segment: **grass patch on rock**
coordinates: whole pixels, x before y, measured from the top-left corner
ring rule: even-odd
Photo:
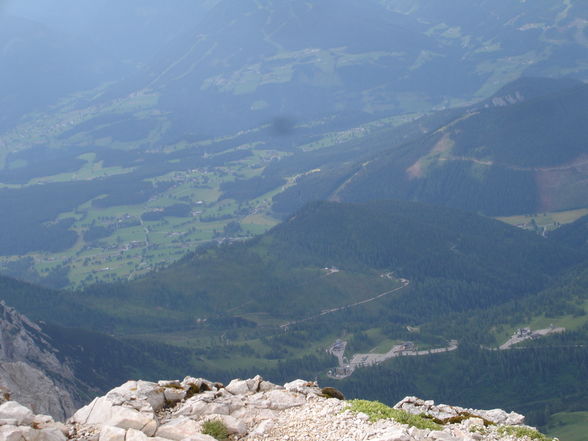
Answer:
[[[202,426],[202,433],[211,436],[217,440],[222,441],[227,440],[229,434],[226,425],[222,421],[218,420],[211,420],[203,423]]]
[[[420,429],[441,430],[442,426],[428,419],[418,415],[414,415],[402,410],[394,409],[378,401],[356,400],[350,400],[348,409],[354,412],[360,412],[368,415],[371,422],[374,422],[383,419],[392,419],[402,424],[406,424]]]
[[[536,430],[529,427],[517,426],[503,426],[498,429],[499,434],[504,435],[510,435],[518,438],[522,438],[527,437],[528,439],[540,441],[553,441],[553,438],[547,436],[543,434]]]

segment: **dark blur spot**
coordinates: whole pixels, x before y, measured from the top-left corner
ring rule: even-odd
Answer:
[[[272,134],[276,136],[286,136],[292,134],[295,128],[295,122],[293,118],[287,117],[281,116],[283,117],[277,117],[272,120],[270,128]]]

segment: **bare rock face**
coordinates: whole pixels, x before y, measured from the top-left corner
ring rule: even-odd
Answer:
[[[0,383],[9,391],[16,391],[14,392],[7,392],[10,396],[36,413],[47,414],[53,416],[62,421],[74,411],[76,406],[70,393],[60,387],[42,371],[23,362],[0,362]]]
[[[63,420],[72,414],[77,406],[74,391],[76,381],[72,370],[58,358],[58,351],[52,346],[39,326],[4,303],[0,301],[0,388],[4,388],[6,394],[29,408],[36,413],[48,414],[59,420]]]

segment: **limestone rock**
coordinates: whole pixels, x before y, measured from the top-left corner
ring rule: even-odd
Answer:
[[[240,436],[245,435],[248,431],[246,424],[238,419],[232,416],[228,415],[219,415],[215,416],[213,415],[210,419],[219,419],[226,427],[229,434],[235,434]]]
[[[174,415],[182,416],[201,417],[212,414],[218,414],[229,415],[231,410],[228,402],[210,402],[203,399],[198,399],[190,400],[183,405],[176,411]]]
[[[126,430],[118,427],[108,426],[106,425],[101,428],[100,434],[99,441],[125,441]]]
[[[2,425],[0,428],[0,440],[5,441],[22,441],[23,437],[22,438],[22,433],[17,426],[13,425]]]
[[[100,397],[94,399],[91,403],[78,410],[71,418],[72,422],[80,424],[106,424],[111,417],[113,404],[105,397]]]
[[[25,426],[3,425],[5,426],[0,426],[0,440],[3,441],[66,441],[65,435],[59,430],[54,428],[50,428],[38,430],[31,427]]]
[[[156,435],[159,437],[166,438],[170,440],[179,441],[201,432],[199,424],[192,420],[184,416],[180,416],[165,424],[160,426],[157,430]]]
[[[427,401],[414,397],[406,397],[395,405],[394,408],[403,410],[416,415],[424,414],[443,421],[458,417],[465,419],[472,418],[478,418],[495,424],[516,425],[523,425],[525,420],[523,415],[513,412],[508,413],[502,409],[482,410],[464,408],[457,406],[451,406],[443,404],[435,405],[434,401]]]
[[[123,429],[134,429],[144,432],[147,436],[151,436],[158,430],[153,405],[160,409],[164,406],[160,404],[163,397],[163,392],[159,386],[154,387],[154,383],[140,382],[128,382],[123,385],[110,391],[106,396],[98,398],[75,413],[71,419],[72,422],[84,425],[111,426]]]
[[[285,390],[273,390],[267,393],[267,398],[269,402],[269,407],[272,409],[282,410],[294,407],[302,406],[306,402],[305,397],[301,394],[289,392]]]
[[[164,390],[164,396],[166,404],[169,403],[169,404],[173,404],[178,402],[182,400],[186,397],[187,393],[186,390],[167,387],[165,387]]]
[[[66,441],[66,438],[63,432],[57,427],[52,427],[48,428],[45,428],[38,431],[38,441]]]
[[[162,387],[167,387],[182,388],[181,382],[178,380],[159,380],[157,384]]]
[[[285,384],[284,387],[287,391],[296,392],[304,394],[320,394],[321,392],[316,383],[299,379]]]
[[[242,395],[246,394],[250,392],[249,386],[245,380],[241,380],[237,379],[232,381],[226,387],[227,390],[231,393],[235,395]]]
[[[501,409],[492,409],[494,410],[480,411],[476,411],[481,417],[493,422],[497,424],[516,425],[523,425],[525,421],[525,417],[523,415],[513,412],[508,413]]]
[[[249,390],[251,393],[255,393],[259,391],[262,381],[263,383],[263,378],[258,375],[254,377],[254,378],[246,380]]]
[[[189,377],[185,377],[181,384],[184,389],[188,391],[188,397],[194,394],[208,391],[219,390],[218,386],[211,382],[207,380],[200,378]]]
[[[262,436],[272,429],[275,425],[273,421],[268,419],[269,420],[264,420],[259,423],[254,429],[251,433],[254,436]]]
[[[146,413],[140,412],[134,409],[122,406],[114,406],[112,409],[111,415],[109,419],[101,423],[125,429],[134,429],[142,431],[148,436],[152,436],[157,429],[157,423],[155,422],[153,413]]]
[[[25,407],[14,401],[8,401],[1,405],[0,406],[0,420],[13,420],[15,423],[15,425],[28,425],[34,423],[34,416],[33,412],[29,409]]]
[[[120,405],[124,403],[134,407],[138,410],[149,406],[152,411],[157,411],[163,408],[165,404],[164,388],[155,383],[143,381],[129,381],[122,385],[112,390],[105,397],[115,405]]]
[[[126,433],[125,441],[149,441],[150,438],[149,438],[142,432],[138,430],[132,429],[128,429]]]
[[[429,435],[429,436],[432,440],[439,441],[461,441],[457,438],[456,438],[451,434],[444,431],[432,431]]]
[[[278,386],[268,381],[261,381],[259,387],[259,392],[265,392],[278,388]]]
[[[411,441],[411,437],[402,429],[398,428],[389,429],[379,437],[373,440],[376,441]]]
[[[205,434],[195,434],[180,441],[216,441],[215,438]]]
[[[148,437],[144,432],[134,429],[130,429],[125,432],[127,433],[126,434],[125,441],[168,441],[170,440],[158,437]]]

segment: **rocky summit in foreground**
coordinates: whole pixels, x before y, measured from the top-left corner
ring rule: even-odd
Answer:
[[[218,439],[243,440],[277,440],[298,441],[321,440],[346,441],[433,441],[548,440],[543,435],[524,425],[524,416],[497,409],[485,411],[442,405],[412,397],[405,398],[392,409],[377,402],[359,401],[345,401],[340,392],[331,388],[319,388],[315,383],[297,380],[279,387],[258,377],[247,380],[234,380],[227,386],[202,379],[188,377],[181,381],[161,381],[157,383],[142,381],[130,381],[98,398],[76,412],[66,423],[54,422],[51,417],[35,415],[28,409],[13,401],[7,401],[0,406],[0,441],[62,441],[69,440],[104,441],[214,441],[213,435]]]

